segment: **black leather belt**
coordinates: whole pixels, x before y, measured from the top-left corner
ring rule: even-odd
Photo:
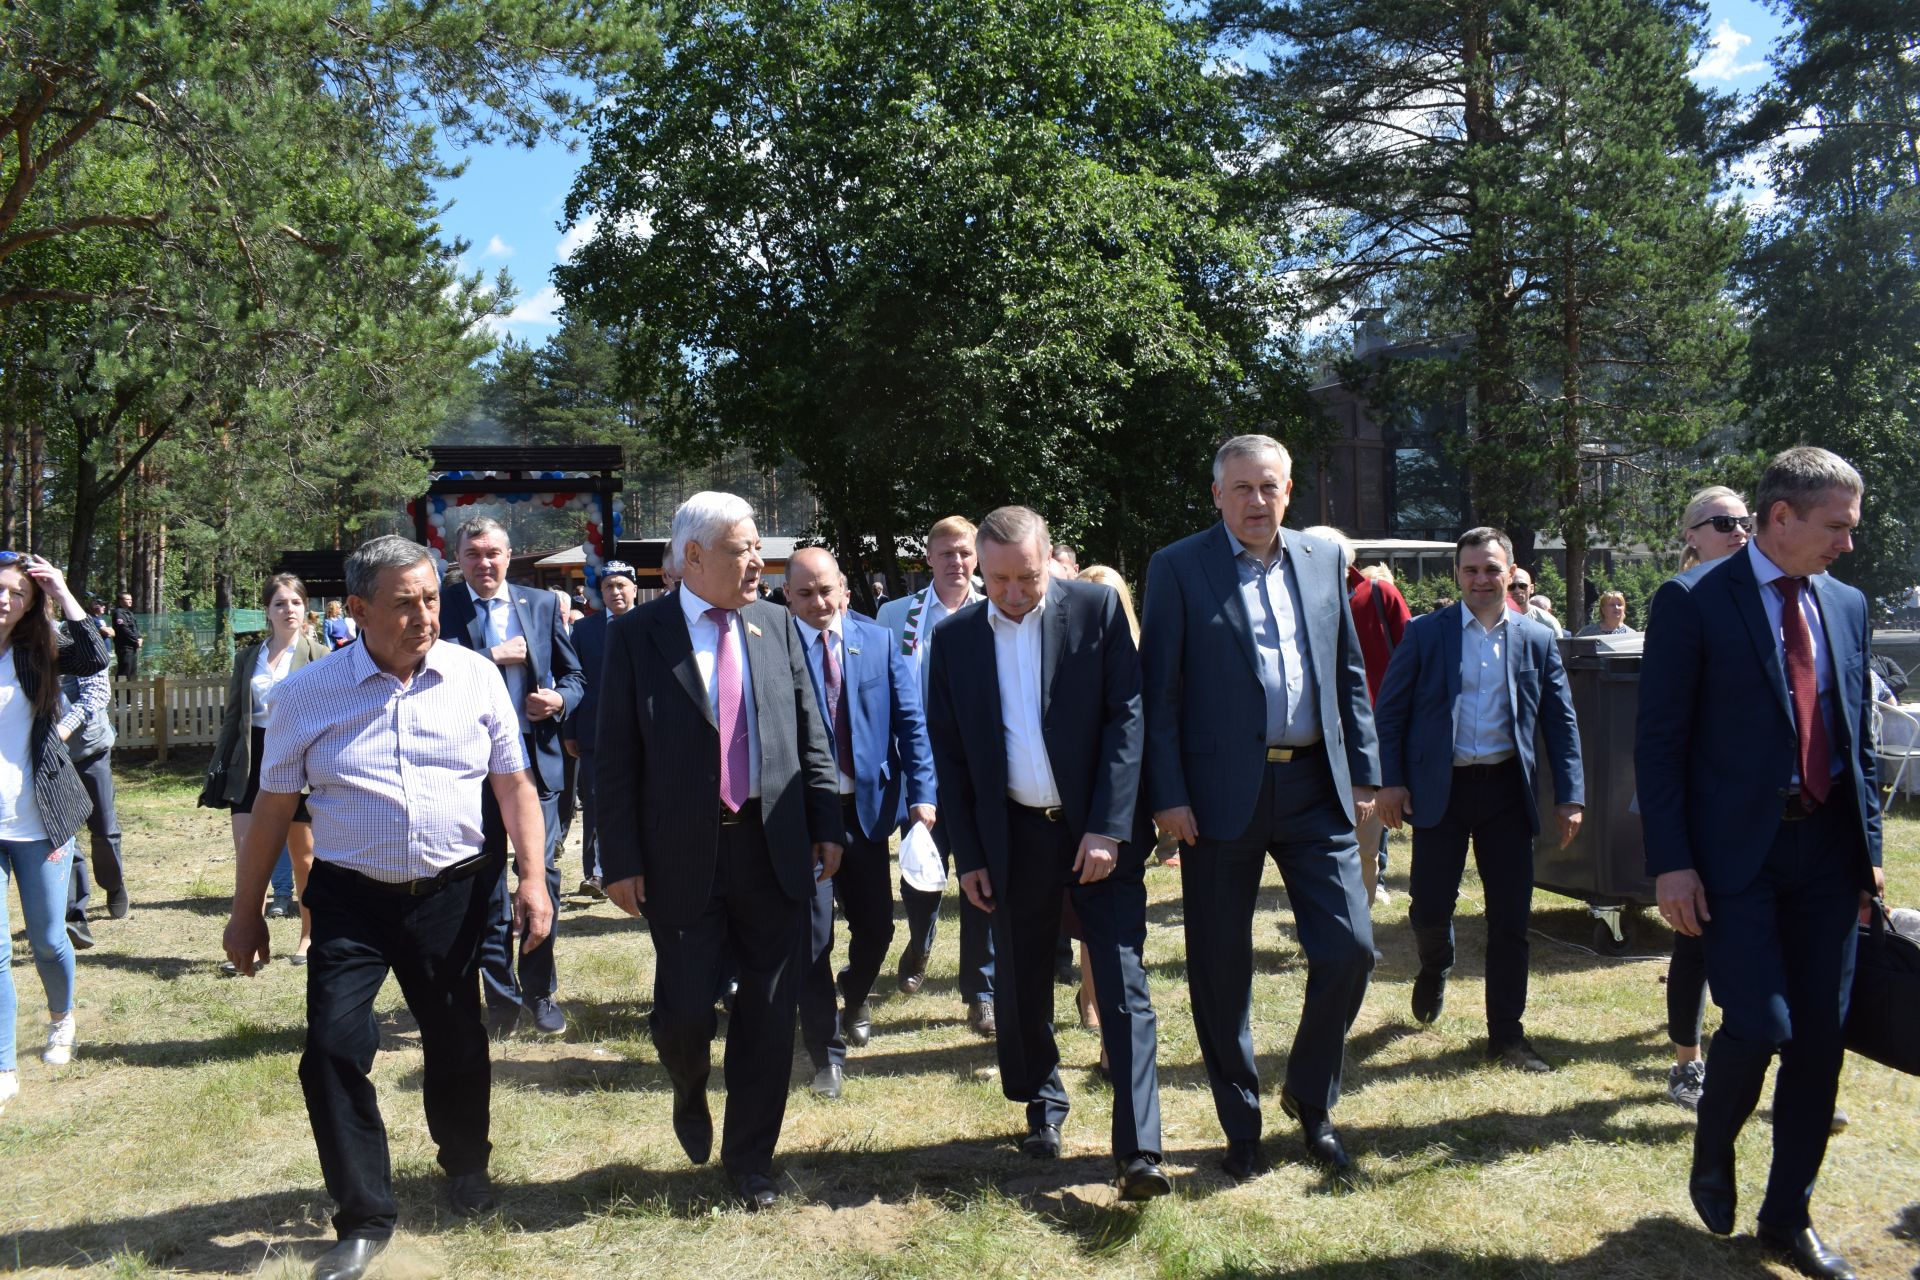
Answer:
[[[1286,746],[1268,746],[1265,750],[1265,760],[1269,763],[1291,763],[1308,758],[1324,749],[1324,740],[1310,744]]]
[[[1010,799],[1009,804],[1011,808],[1033,816],[1041,820],[1051,823],[1057,823],[1064,820],[1064,810],[1059,806],[1038,807],[1023,805]]]
[[[362,886],[397,896],[425,896],[457,882],[471,877],[498,860],[494,857],[484,853],[449,866],[434,876],[399,882],[384,881],[343,865],[322,860],[316,861],[316,866],[345,876]]]
[[[760,799],[750,797],[737,812],[727,809],[724,804],[719,806],[719,822],[721,826],[731,826],[758,819],[760,815]]]
[[[1477,781],[1490,780],[1518,767],[1518,756],[1516,754],[1497,761],[1452,766],[1455,776]]]

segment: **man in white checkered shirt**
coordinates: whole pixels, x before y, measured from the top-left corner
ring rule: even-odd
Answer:
[[[368,1074],[379,1043],[373,1000],[391,971],[419,1025],[424,1062],[422,1099],[456,1214],[489,1212],[495,1205],[488,1176],[490,1067],[478,982],[479,946],[505,859],[482,854],[481,787],[493,788],[519,865],[513,924],[532,947],[549,935],[553,911],[544,876],[544,831],[539,800],[527,773],[517,714],[491,662],[439,639],[439,582],[426,549],[397,536],[366,542],[346,563],[348,603],[361,640],[303,668],[281,684],[266,741],[254,821],[239,860],[225,953],[249,977],[271,959],[262,905],[272,868],[303,790],[310,787],[316,861],[304,901],[314,920],[307,972],[308,1030],[299,1072],[340,1241],[315,1266],[316,1280],[357,1280],[393,1233],[396,1218],[386,1134]]]

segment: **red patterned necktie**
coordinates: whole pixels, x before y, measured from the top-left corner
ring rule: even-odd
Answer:
[[[1798,768],[1803,796],[1810,805],[1824,804],[1831,790],[1830,751],[1820,707],[1813,648],[1808,624],[1800,606],[1800,594],[1807,584],[1806,578],[1784,577],[1775,580],[1784,601],[1782,624],[1787,677],[1798,737]]]
[[[830,642],[830,632],[822,631],[819,636],[822,653],[822,665],[828,716],[835,746],[836,763],[843,774],[849,777],[854,776],[850,719],[842,672]]]
[[[714,674],[718,706],[717,716],[720,740],[720,798],[730,811],[738,812],[747,801],[749,790],[749,748],[741,664],[731,627],[732,611],[715,607],[704,612],[719,628]]]

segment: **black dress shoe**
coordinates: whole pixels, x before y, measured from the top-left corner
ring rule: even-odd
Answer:
[[[1246,1181],[1267,1172],[1270,1166],[1258,1139],[1228,1139],[1226,1152],[1220,1162],[1220,1168],[1237,1181]]]
[[[737,1176],[734,1182],[737,1196],[748,1210],[754,1212],[769,1210],[775,1207],[778,1199],[778,1189],[772,1178],[765,1174],[750,1173]]]
[[[841,1033],[848,1046],[855,1048],[865,1048],[871,1040],[872,1018],[870,1004],[864,1001],[857,1005],[843,1010],[841,1018]]]
[[[1160,1167],[1158,1157],[1147,1153],[1138,1153],[1120,1163],[1120,1170],[1116,1183],[1119,1200],[1128,1201],[1142,1201],[1168,1194],[1172,1189],[1170,1179]]]
[[[1690,1197],[1697,1213],[1708,1230],[1715,1235],[1730,1235],[1734,1229],[1737,1203],[1733,1164],[1730,1146],[1725,1157],[1703,1157],[1697,1145],[1688,1185]]]
[[[1527,1073],[1549,1073],[1554,1069],[1533,1047],[1524,1035],[1507,1040],[1490,1041],[1487,1051],[1487,1060]]]
[[[122,888],[108,892],[107,899],[110,918],[117,920],[125,920],[130,914],[130,900],[126,890]]]
[[[483,1170],[449,1177],[449,1197],[452,1209],[456,1216],[470,1218],[492,1213],[498,1206],[490,1176]]]
[[[818,1071],[811,1082],[810,1091],[816,1096],[829,1100],[837,1100],[841,1098],[844,1075],[842,1069],[839,1065],[829,1064]]]
[[[1057,1126],[1045,1123],[1031,1126],[1028,1133],[1021,1143],[1021,1150],[1030,1157],[1037,1159],[1053,1159],[1059,1156],[1061,1148],[1061,1133]]]
[[[676,1083],[672,1119],[672,1124],[676,1137],[689,1160],[696,1165],[706,1164],[711,1155],[713,1128],[704,1087],[695,1087],[682,1090]]]
[[[989,999],[976,999],[969,1004],[969,1025],[978,1034],[989,1039],[997,1037],[997,1026],[994,1003]]]
[[[1843,1257],[1826,1246],[1811,1226],[1792,1232],[1773,1228],[1761,1222],[1755,1234],[1762,1245],[1782,1255],[1802,1274],[1824,1280],[1855,1280],[1856,1273]]]
[[[924,983],[928,955],[916,945],[909,945],[903,953],[898,966],[897,987],[902,994],[912,995],[918,991]]]
[[[385,1248],[388,1240],[350,1237],[340,1241],[317,1260],[312,1274],[314,1280],[360,1280],[365,1274],[374,1257]]]
[[[1280,1094],[1283,1112],[1301,1124],[1306,1151],[1312,1161],[1333,1171],[1340,1172],[1350,1168],[1351,1162],[1325,1109],[1309,1107],[1284,1088]]]
[[[1437,1020],[1444,1008],[1446,981],[1445,972],[1423,969],[1417,974],[1414,984],[1411,1001],[1412,1016],[1420,1023],[1430,1025]]]
[[[96,944],[85,916],[67,918],[66,928],[73,950],[81,951],[90,949]]]

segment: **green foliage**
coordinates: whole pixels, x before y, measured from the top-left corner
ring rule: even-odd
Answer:
[[[665,38],[673,56],[643,68],[594,121],[591,156],[568,202],[570,219],[594,218],[598,233],[558,275],[570,311],[621,334],[625,393],[645,405],[651,432],[682,457],[707,458],[743,446],[767,465],[791,458],[823,507],[823,528],[858,582],[865,537],[890,567],[894,542],[946,514],[1025,500],[1043,509],[1064,536],[1126,566],[1211,514],[1198,481],[1216,437],[1245,423],[1307,422],[1297,383],[1267,330],[1278,301],[1265,247],[1224,205],[1225,162],[1244,145],[1200,32],[1143,0],[934,0],[822,0],[800,5],[699,1],[679,9]]]
[[[1820,445],[1847,457],[1862,473],[1867,488],[1855,553],[1837,562],[1833,572],[1879,598],[1896,593],[1914,581],[1920,565],[1920,288],[1920,78],[1913,70],[1920,44],[1920,9],[1888,0],[1794,0],[1784,6],[1798,23],[1778,62],[1777,78],[1741,139],[1750,146],[1768,146],[1772,181],[1784,203],[1760,225],[1746,267],[1754,320],[1752,369],[1746,385],[1755,442],[1769,450],[1802,443]]]

